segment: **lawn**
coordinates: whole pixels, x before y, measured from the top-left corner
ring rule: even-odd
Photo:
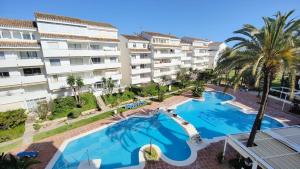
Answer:
[[[5,152],[3,153],[8,152],[16,148],[21,146],[22,144],[22,140],[19,140],[15,142],[11,144],[10,144],[0,147],[0,152]]]
[[[117,101],[122,102],[128,101],[129,100],[134,99],[135,95],[133,92],[126,90],[122,93],[118,93],[110,94],[102,96],[102,98],[107,105],[112,104],[112,105],[117,103]]]
[[[0,130],[0,143],[5,141],[12,140],[17,138],[22,137],[25,130],[25,124],[23,123],[13,128],[5,130]]]
[[[55,119],[65,117],[67,117],[68,114],[71,113],[75,114],[75,118],[79,116],[81,112],[88,110],[93,109],[97,107],[97,104],[95,96],[91,93],[83,93],[79,95],[81,96],[80,97],[83,103],[82,102],[82,107],[77,107],[76,102],[74,97],[70,96],[55,99],[52,104],[52,116],[50,116],[50,119]]]

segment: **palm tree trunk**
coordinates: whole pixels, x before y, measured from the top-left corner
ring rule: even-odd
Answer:
[[[76,89],[75,87],[72,87],[74,94],[75,99],[77,104],[78,104],[78,100],[77,96]]]
[[[257,130],[259,130],[261,126],[262,119],[263,119],[267,104],[268,96],[270,88],[271,75],[269,71],[265,72],[264,79],[263,91],[262,98],[260,103],[260,107],[254,123],[252,127],[252,129],[247,143],[247,147],[249,147],[253,146],[254,141]]]

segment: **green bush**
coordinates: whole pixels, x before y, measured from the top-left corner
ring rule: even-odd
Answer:
[[[76,101],[74,97],[73,96],[69,96],[61,98],[54,99],[53,103],[52,104],[52,116],[49,117],[49,119],[54,119],[63,117],[67,117],[68,114],[72,112],[75,115],[72,117],[78,117],[81,113],[82,112],[91,109],[97,108],[97,102],[95,96],[91,93],[87,93],[89,92],[85,93],[81,93],[80,96],[82,103],[81,107],[77,107]]]
[[[0,143],[3,142],[10,140],[12,140],[18,138],[22,136],[25,130],[25,123],[22,123],[17,126],[13,128],[5,130],[0,130]]]
[[[136,94],[131,91],[127,90],[126,90],[122,93],[118,93],[110,94],[102,96],[102,98],[106,104],[110,104],[114,105],[118,103],[116,102],[124,102],[129,100],[134,99],[135,95]]]
[[[34,123],[33,126],[34,130],[38,131],[42,126],[38,123]]]
[[[14,128],[21,124],[25,122],[27,117],[24,109],[16,109],[18,110],[13,110],[4,112],[0,112],[0,129],[9,129]]]
[[[192,91],[193,96],[196,97],[202,97],[202,95],[205,90],[204,86],[204,82],[200,81],[196,83],[196,85]]]

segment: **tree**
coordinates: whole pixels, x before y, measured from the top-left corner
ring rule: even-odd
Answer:
[[[158,95],[158,101],[161,102],[164,100],[164,96],[166,91],[165,92],[165,88],[162,87],[164,86],[160,85],[162,84],[156,83],[156,88]]]
[[[106,94],[107,86],[107,79],[104,77],[102,77],[103,89],[103,94]]]
[[[76,90],[75,86],[76,82],[76,79],[74,75],[68,75],[67,79],[67,83],[71,88],[73,92],[76,102],[78,103],[77,93]]]
[[[224,71],[233,70],[237,67],[242,67],[239,71],[231,80],[235,90],[238,86],[242,76],[247,69],[252,69],[252,75],[255,76],[256,81],[255,85],[257,86],[261,78],[263,82],[262,95],[259,110],[251,130],[247,145],[249,147],[253,146],[256,132],[261,129],[261,124],[265,111],[272,79],[280,72],[283,70],[289,71],[291,91],[290,99],[293,98],[295,83],[295,77],[297,64],[299,63],[299,46],[296,45],[295,40],[295,32],[299,30],[300,20],[293,19],[289,19],[293,12],[293,10],[283,15],[280,11],[273,18],[267,17],[263,17],[264,26],[260,29],[248,24],[244,25],[243,28],[233,32],[239,35],[228,39],[225,42],[236,42],[230,51],[222,55],[218,62],[217,70],[220,72]]]
[[[28,169],[32,167],[32,165],[40,163],[40,162],[34,159],[26,158],[20,158],[20,159],[11,154],[6,154],[2,153],[0,156],[0,169]]]
[[[202,95],[205,90],[204,85],[205,83],[202,81],[196,81],[196,83],[194,89],[192,91],[193,96],[196,97],[202,97]]]
[[[37,107],[36,112],[40,120],[41,119],[43,120],[46,119],[47,116],[49,111],[49,107],[47,101],[46,100],[38,102],[38,106]]]
[[[178,73],[177,71],[176,78],[178,84],[179,82],[179,87],[181,88],[185,88],[188,84],[190,80],[190,76],[185,69],[181,69]]]
[[[80,90],[84,85],[84,83],[81,77],[77,77],[76,80],[77,91],[78,95],[77,94],[78,99],[78,103],[81,104],[82,104],[81,101],[80,94]]]
[[[115,86],[113,82],[111,77],[109,77],[107,81],[107,86],[109,94],[112,94],[113,90],[113,89]]]

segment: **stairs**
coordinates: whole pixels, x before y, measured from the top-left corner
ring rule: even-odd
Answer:
[[[108,108],[102,99],[101,96],[96,96],[96,100],[98,105],[101,109],[101,112],[103,110],[107,110]]]

